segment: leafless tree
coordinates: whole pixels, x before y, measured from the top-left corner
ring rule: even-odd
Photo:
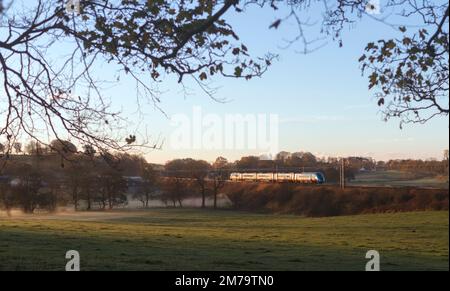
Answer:
[[[0,177],[0,209],[4,209],[9,217],[10,215],[11,217],[11,211],[14,205],[14,198],[12,194],[12,188],[9,179],[5,177]]]
[[[208,175],[211,168],[211,166],[208,162],[200,160],[190,160],[187,164],[188,170],[190,173],[191,179],[192,177],[195,181],[195,182],[199,188],[202,199],[202,208],[206,208],[206,200],[208,189]]]
[[[155,145],[133,133],[124,133],[127,123],[123,115],[111,109],[110,100],[102,93],[107,80],[101,79],[95,69],[98,64],[108,64],[113,71],[117,71],[114,81],[126,74],[136,81],[136,96],[138,101],[144,98],[153,102],[157,107],[160,99],[156,85],[169,75],[176,76],[182,87],[186,78],[191,78],[208,94],[214,98],[207,81],[217,75],[228,77],[249,79],[263,74],[276,56],[253,57],[224,18],[228,11],[244,12],[256,6],[269,6],[276,12],[281,6],[289,8],[269,26],[275,29],[292,19],[298,26],[298,34],[286,40],[288,46],[301,43],[303,53],[311,52],[323,46],[330,38],[344,44],[340,34],[344,28],[353,25],[363,17],[372,17],[383,25],[392,25],[386,18],[370,15],[370,0],[292,0],[144,1],[81,1],[80,13],[67,11],[65,0],[38,0],[23,6],[21,0],[1,0],[0,5],[0,106],[1,117],[0,137],[6,140],[8,152],[21,135],[27,135],[44,144],[53,139],[76,141],[80,146],[91,145],[100,153],[107,149],[124,150],[134,146]],[[424,122],[438,115],[448,116],[448,1],[387,0],[381,8],[399,12],[405,17],[417,19],[423,23],[421,28],[402,26],[397,28],[406,35],[401,39],[384,40],[368,45],[366,54],[360,59],[364,72],[368,72],[370,87],[379,89],[377,96],[379,105],[383,105],[386,118],[399,117],[406,122]],[[319,7],[320,18],[312,21],[308,16],[314,5]],[[309,39],[308,28],[319,22],[321,30]]]
[[[97,182],[99,186],[99,189],[97,197],[102,209],[106,209],[107,206],[111,210],[116,206],[126,204],[127,200],[125,193],[127,189],[127,185],[126,181],[123,177],[121,172],[117,170],[110,167],[105,167],[99,174],[97,178]]]
[[[211,169],[211,165],[207,162],[202,160],[196,160],[189,158],[185,159],[176,159],[169,162],[165,166],[165,170],[168,176],[172,178],[185,179],[189,179],[193,181],[196,185],[202,198],[202,208],[206,208],[206,198],[208,194],[208,174]]]
[[[183,206],[183,200],[189,195],[188,190],[190,186],[190,182],[184,178],[176,177],[171,177],[162,179],[161,184],[162,191],[161,200],[167,205],[168,201],[172,203],[173,207],[176,207],[178,202],[179,207],[182,208]]]
[[[49,143],[46,139],[69,139],[82,145],[88,144],[97,149],[123,150],[135,146],[156,146],[145,140],[139,141],[134,133],[125,139],[118,131],[125,130],[126,122],[120,112],[111,111],[110,100],[102,94],[104,82],[96,76],[95,68],[98,63],[110,65],[117,73],[116,78],[125,75],[131,76],[137,83],[136,97],[153,101],[158,107],[159,95],[154,86],[167,75],[176,75],[180,84],[189,76],[207,93],[211,93],[205,81],[213,75],[250,79],[263,73],[274,56],[250,59],[247,47],[241,43],[229,24],[223,19],[223,15],[237,5],[237,0],[191,2],[187,1],[80,1],[80,13],[66,10],[66,0],[38,0],[23,6],[21,0],[2,0],[0,4],[0,81],[2,88],[0,92],[1,117],[0,135],[12,144],[22,134],[27,135],[43,144]]]
[[[43,145],[36,141],[30,141],[29,143],[25,145],[25,150],[24,150],[27,154],[35,156],[41,156],[49,153],[50,151],[50,150],[47,146]]]
[[[133,197],[143,203],[143,207],[148,208],[150,199],[151,199],[153,194],[156,192],[159,179],[158,175],[151,165],[145,164],[141,166],[141,172],[142,182],[135,194],[134,192]]]
[[[216,169],[211,173],[212,185],[213,199],[214,199],[213,204],[213,208],[217,210],[218,204],[218,198],[219,192],[225,185],[229,177],[228,172],[223,169]]]
[[[212,186],[211,186],[213,194],[213,200],[214,198],[213,207],[215,209],[217,209],[218,196],[219,192],[225,185],[229,177],[229,171],[227,171],[228,163],[227,159],[226,159],[222,157],[218,157],[212,166],[213,170],[210,174],[210,177],[212,181]]]
[[[83,164],[83,159],[81,158],[76,160],[69,164],[69,166],[65,168],[65,186],[69,193],[72,202],[74,206],[74,209],[76,212],[79,208],[80,201],[82,197],[82,190],[87,188],[82,185],[87,181],[86,177],[92,169],[90,164]]]
[[[13,145],[14,151],[15,149],[16,154],[22,153],[22,143],[18,142],[15,142]]]

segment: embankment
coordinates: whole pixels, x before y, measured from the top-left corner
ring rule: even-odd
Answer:
[[[433,210],[449,210],[449,194],[447,189],[425,189],[410,187],[393,188],[385,187],[351,187],[343,190],[338,187],[330,186],[306,186],[291,184],[278,184],[238,183],[228,183],[222,191],[230,200],[233,208],[241,210],[301,215],[315,217],[349,215],[372,213],[399,212]]]

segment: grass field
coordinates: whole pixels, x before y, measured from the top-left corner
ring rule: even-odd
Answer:
[[[351,181],[350,185],[359,186],[381,186],[404,187],[420,187],[439,188],[448,189],[449,185],[447,179],[444,177],[431,177],[424,174],[416,174],[398,171],[391,170],[389,171],[366,172],[357,174],[355,180]]]
[[[181,210],[171,209],[157,209],[138,212],[121,212],[65,214],[49,216],[23,216],[10,218],[0,217],[0,270],[63,270],[66,264],[65,251],[73,249],[81,252],[81,270],[364,270],[366,262],[365,253],[373,248],[381,253],[381,270],[449,270],[449,212],[423,212],[384,214],[326,218],[304,218],[296,216],[261,215],[227,211],[205,211],[190,209]]]

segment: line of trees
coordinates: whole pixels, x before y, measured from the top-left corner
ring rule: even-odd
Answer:
[[[83,147],[82,151],[69,141],[55,140],[48,147],[33,141],[25,145],[20,155],[5,155],[1,158],[2,166],[0,170],[0,208],[9,212],[17,208],[26,213],[33,213],[37,211],[55,211],[58,206],[73,206],[74,210],[86,210],[111,209],[127,205],[130,199],[141,202],[143,208],[149,207],[151,200],[160,200],[168,206],[177,207],[183,207],[183,202],[186,198],[201,197],[202,201],[202,208],[206,207],[208,197],[213,197],[213,207],[217,209],[219,194],[229,176],[229,171],[231,164],[226,159],[221,157],[213,164],[200,160],[188,159],[171,161],[164,166],[151,165],[141,156],[122,153],[97,153],[92,147]]]
[[[45,179],[51,176],[50,171],[42,171],[28,164],[18,163],[13,166],[8,168],[8,172],[13,175],[14,175],[15,179],[10,181],[4,177],[0,180],[0,206],[10,213],[11,209],[16,208],[20,208],[27,213],[32,213],[37,209],[45,209],[52,211],[56,209],[57,205],[57,198],[59,187],[58,183],[54,183],[51,179]],[[44,182],[45,180],[50,182]]]
[[[121,170],[111,167],[103,162],[90,160],[76,156],[76,159],[67,164],[64,168],[55,164],[58,161],[54,159],[53,167],[49,166],[49,162],[36,159],[31,163],[20,161],[9,163],[3,168],[3,174],[0,184],[0,207],[5,209],[9,213],[11,209],[18,208],[27,213],[33,213],[37,210],[55,211],[58,206],[72,204],[75,210],[80,209],[81,202],[85,204],[84,209],[89,210],[94,208],[101,209],[109,209],[126,204],[127,200],[126,194],[127,182],[123,176]]]
[[[195,160],[190,158],[184,159],[178,159],[168,162],[165,166],[165,175],[168,181],[173,181],[173,183],[168,183],[171,187],[183,189],[179,191],[170,191],[167,193],[178,193],[178,202],[183,197],[187,196],[184,189],[191,189],[199,194],[201,198],[201,207],[206,209],[206,203],[207,197],[212,196],[213,198],[213,207],[215,210],[218,206],[218,198],[220,191],[225,185],[226,180],[228,180],[232,165],[223,157],[218,157],[214,163],[212,164],[202,160]]]
[[[169,176],[161,176],[161,170],[146,162],[143,157],[124,153],[98,153],[91,147],[83,147],[82,151],[69,141],[55,140],[46,146],[33,141],[23,146],[24,150],[18,151],[19,155],[5,155],[1,158],[2,166],[0,172],[0,208],[5,209],[8,213],[14,208],[18,208],[27,213],[33,213],[39,210],[50,211],[56,210],[58,206],[72,205],[75,210],[110,209],[123,206],[129,202],[129,198],[141,202],[144,208],[149,207],[150,201],[154,199],[160,200],[169,206],[182,207],[185,199],[189,197],[195,197],[198,193],[202,198],[202,207],[206,207],[206,199],[212,194],[214,198],[214,209],[218,206],[217,198],[229,175],[224,168],[228,163],[226,159],[220,158],[212,165],[204,161],[190,159],[170,161],[165,167],[167,172],[173,170]],[[212,176],[211,172],[212,168],[216,171]]]
[[[399,160],[391,160],[387,162],[378,162],[378,167],[388,170],[396,170],[408,172],[419,173],[429,173],[437,175],[448,175],[448,156],[441,161],[436,160],[432,159],[428,160],[415,160],[411,159]]]
[[[339,168],[341,164],[341,159],[334,157],[326,157],[328,158],[317,157],[313,154],[309,152],[298,152],[292,153],[283,151],[277,154],[273,160],[262,159],[256,156],[246,156],[228,166],[231,168],[243,171],[276,171],[280,172],[285,171],[320,171],[325,173],[328,182],[337,182],[339,178]],[[369,157],[344,157],[346,175],[348,179],[353,179],[359,171],[390,170],[396,170],[414,173],[423,173],[431,175],[448,175],[448,151],[444,151],[444,158],[441,160],[432,159],[426,160],[414,159],[377,161]]]
[[[306,171],[319,171],[324,173],[327,178],[327,182],[339,182],[339,174],[340,160],[336,158],[321,159],[308,152],[300,152],[296,153],[280,152],[273,161],[254,156],[246,156],[234,162],[228,162],[228,160],[219,156],[213,164],[203,160],[197,160],[189,158],[172,160],[166,164],[162,174],[167,182],[167,185],[162,194],[164,201],[170,201],[174,207],[177,205],[182,206],[182,200],[190,196],[197,196],[201,198],[201,208],[207,208],[207,198],[212,198],[214,210],[218,207],[218,198],[228,179],[231,172],[236,171],[280,172],[285,171],[293,171],[297,172]],[[354,179],[356,174],[360,169],[364,168],[368,170],[375,169],[376,165],[375,160],[368,158],[355,158],[346,158],[346,176],[348,180]]]
[[[272,161],[255,156],[246,156],[234,162],[230,162],[221,156],[213,163],[189,158],[172,160],[166,164],[162,173],[163,177],[157,179],[163,185],[160,198],[167,204],[182,207],[182,201],[189,197],[201,197],[201,208],[207,208],[207,198],[212,198],[214,210],[218,207],[218,198],[231,172],[236,171],[294,171],[298,172],[305,171],[319,171],[324,173],[329,183],[338,183],[341,159],[332,157],[320,158],[309,152],[299,152],[295,153],[281,152]],[[347,180],[355,179],[357,173],[361,171],[388,170],[396,169],[409,172],[425,171],[429,174],[443,174],[448,173],[448,160],[438,161],[431,160],[427,161],[417,160],[378,162],[371,158],[361,157],[346,157],[344,161]],[[395,165],[406,165],[410,167],[398,167]]]
[[[33,213],[38,210],[55,211],[58,206],[73,205],[75,210],[110,209],[127,204],[128,183],[126,177],[141,174],[141,169],[146,163],[142,157],[121,153],[112,154],[107,152],[97,153],[92,147],[86,146],[80,152],[75,145],[69,141],[54,140],[48,147],[33,141],[24,147],[26,155],[4,155],[0,160],[1,164],[0,171],[0,207],[10,213],[11,209],[17,208],[26,213]]]
[[[38,210],[53,211],[59,206],[71,205],[77,210],[110,209],[127,205],[130,199],[141,202],[143,208],[150,207],[150,200],[159,200],[171,207],[183,207],[183,201],[189,198],[201,198],[201,208],[207,208],[208,199],[212,199],[212,208],[219,208],[219,197],[232,171],[297,171],[320,171],[324,173],[329,183],[338,182],[339,176],[340,158],[319,158],[309,152],[299,152],[295,153],[281,152],[272,160],[267,160],[254,156],[243,157],[235,162],[230,162],[221,156],[212,163],[189,158],[172,160],[163,166],[149,164],[143,157],[124,153],[97,153],[92,147],[84,147],[80,152],[72,142],[56,140],[46,147],[34,142],[24,145],[26,155],[9,155],[1,157],[0,178],[0,207],[9,212],[12,208],[19,208],[27,213],[33,213]],[[377,162],[370,158],[352,157],[345,158],[346,178],[352,180],[359,170],[396,170],[436,174],[448,174],[448,155],[443,161],[429,160],[394,160],[386,162]]]

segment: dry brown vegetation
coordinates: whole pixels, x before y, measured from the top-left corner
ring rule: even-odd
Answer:
[[[408,211],[437,210],[449,210],[449,194],[447,189],[423,189],[411,187],[396,188],[376,187],[353,187],[343,190],[337,187],[329,186],[306,186],[291,184],[267,184],[245,183],[228,183],[223,190],[230,200],[235,209],[243,210],[302,215],[315,217],[349,215],[368,213],[401,212]]]

